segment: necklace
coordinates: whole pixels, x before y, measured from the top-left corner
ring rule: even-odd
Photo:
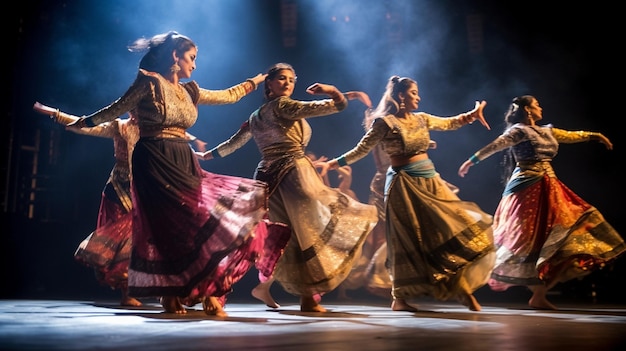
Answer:
[[[184,100],[185,96],[185,92],[183,87],[181,84],[177,83],[175,85],[175,93],[179,100]]]

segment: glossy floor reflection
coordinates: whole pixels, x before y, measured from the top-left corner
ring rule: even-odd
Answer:
[[[420,312],[415,313],[391,311],[388,306],[381,304],[324,304],[329,313],[301,313],[297,304],[288,305],[274,311],[256,303],[229,303],[226,309],[230,317],[222,319],[206,316],[199,305],[195,306],[185,315],[165,314],[157,302],[146,302],[142,308],[123,308],[113,301],[35,300],[0,300],[0,350],[292,350],[304,351],[357,350],[556,350],[581,351],[626,349],[626,306],[596,305],[561,305],[559,311],[537,311],[520,306],[485,304],[481,312],[472,312],[455,303],[419,303]]]

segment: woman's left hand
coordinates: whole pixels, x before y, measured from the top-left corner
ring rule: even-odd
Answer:
[[[351,91],[344,93],[344,94],[348,100],[352,100],[357,99],[360,101],[369,108],[371,109],[372,107],[371,99],[369,97],[365,92],[359,91]]]
[[[480,102],[476,101],[475,107],[470,113],[474,119],[479,121],[487,130],[491,130],[491,129],[489,125],[485,119],[483,113],[484,108],[486,105],[486,100],[485,102],[484,100]]]
[[[42,104],[38,102],[35,102],[33,106],[33,110],[42,114],[45,114],[50,116],[51,117],[55,117],[53,116],[57,113],[57,109],[55,109],[49,106]]]

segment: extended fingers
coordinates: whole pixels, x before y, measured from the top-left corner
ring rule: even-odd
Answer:
[[[482,100],[479,104],[478,100],[476,103],[476,118],[487,130],[491,130],[490,126],[489,125],[484,117],[483,112],[484,108],[486,105],[486,101]]]

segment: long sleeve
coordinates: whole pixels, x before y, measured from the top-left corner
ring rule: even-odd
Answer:
[[[551,160],[557,155],[559,142],[570,143],[586,141],[594,134],[586,132],[570,132],[554,128],[550,125],[542,126],[532,126],[517,123],[508,129],[500,136],[492,142],[484,147],[474,154],[475,158],[479,161],[483,160],[497,152],[512,146],[514,156],[517,162],[524,161],[528,161]]]
[[[390,129],[383,119],[376,119],[373,123],[371,127],[361,139],[356,146],[339,157],[340,158],[344,159],[346,164],[351,164],[365,157],[375,146],[379,144],[385,135]]]
[[[456,130],[467,124],[466,115],[465,113],[450,117],[442,117],[420,112],[417,114],[419,114],[425,117],[427,122],[427,127],[429,130],[440,131],[449,131]]]
[[[482,148],[473,155],[480,161],[485,159],[496,153],[513,146],[524,140],[525,134],[519,129],[510,129]]]
[[[250,129],[249,123],[250,122],[246,121],[235,134],[234,134],[227,140],[221,143],[209,151],[214,157],[224,157],[234,152],[245,145],[251,138],[252,136]]]
[[[291,120],[297,120],[305,118],[318,117],[325,116],[342,111],[346,108],[348,104],[347,99],[343,99],[341,102],[337,103],[332,99],[327,99],[308,101],[301,101],[292,99],[288,97],[281,97],[276,100],[276,104],[273,107],[276,115],[282,119]]]
[[[559,143],[576,143],[590,141],[593,137],[597,135],[597,133],[585,131],[569,131],[561,129],[556,128],[552,127],[551,130],[553,135]]]
[[[249,119],[250,129],[254,135],[254,139],[262,156],[262,162],[264,166],[277,162],[282,162],[293,155],[304,155],[304,151],[310,140],[312,131],[307,121],[308,118],[335,114],[346,107],[344,99],[338,103],[331,99],[308,101],[302,101],[294,100],[286,96],[282,96],[268,102],[252,113]]]
[[[201,88],[194,82],[187,83],[185,86],[192,96],[192,100],[199,105],[214,105],[231,104],[237,102],[256,89],[250,81],[246,81],[223,90],[213,90]]]
[[[102,123],[111,121],[132,110],[138,106],[143,97],[149,94],[152,96],[155,95],[154,90],[154,86],[146,76],[142,75],[138,75],[137,79],[134,82],[124,94],[124,95],[109,105],[95,112],[87,117],[87,125],[97,125]]]
[[[82,128],[78,130],[71,129],[72,132],[79,134],[87,135],[106,138],[114,138],[116,126],[114,124],[118,122],[113,121],[111,122],[106,122],[93,127]],[[66,125],[81,118],[63,112],[59,112],[55,118],[54,116],[54,121],[62,125]]]
[[[513,140],[505,136],[500,136],[493,141],[482,148],[473,155],[480,161],[481,161],[493,155],[494,154],[514,145]]]

